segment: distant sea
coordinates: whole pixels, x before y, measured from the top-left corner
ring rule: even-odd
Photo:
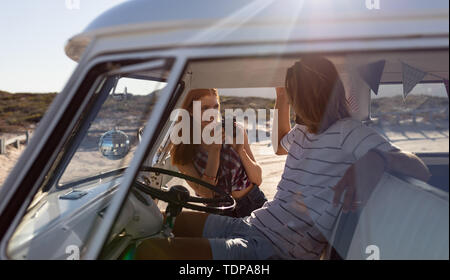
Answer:
[[[275,99],[276,95],[275,90],[274,88],[238,88],[236,89],[218,89],[219,91],[219,95],[228,96],[232,96],[251,97],[258,97],[271,99]]]
[[[239,88],[237,89],[219,89],[219,94],[225,96],[232,96],[255,97],[259,97],[264,98],[275,99],[276,95],[274,88]],[[426,95],[442,97],[447,97],[445,86],[441,83],[442,84],[419,84],[412,90],[410,94],[415,95]],[[372,98],[391,97],[399,95],[403,95],[403,86],[400,84],[396,85],[382,85],[380,86],[378,95],[375,95],[372,91]]]

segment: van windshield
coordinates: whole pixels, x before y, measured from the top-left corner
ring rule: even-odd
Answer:
[[[165,87],[166,83],[162,81],[157,81],[140,78],[116,77],[116,84],[112,89],[105,101],[101,106],[97,116],[93,119],[87,132],[65,170],[60,180],[58,185],[62,186],[72,182],[75,183],[79,180],[107,173],[128,166],[138,145],[138,133],[139,129],[144,127],[147,118],[159,96],[159,92]]]

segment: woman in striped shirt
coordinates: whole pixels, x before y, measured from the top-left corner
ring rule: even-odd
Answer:
[[[244,217],[249,215],[252,211],[261,207],[267,199],[259,187],[262,181],[262,173],[261,168],[256,161],[250,148],[248,141],[248,137],[244,129],[239,125],[234,122],[234,130],[240,130],[244,137],[244,144],[236,144],[235,138],[232,144],[223,144],[223,140],[218,144],[205,144],[202,139],[201,144],[194,144],[193,137],[194,118],[192,118],[194,107],[193,105],[195,101],[200,101],[201,117],[207,109],[220,110],[220,103],[217,89],[194,89],[188,93],[180,109],[187,110],[191,116],[190,121],[190,143],[183,143],[173,144],[171,150],[172,164],[176,166],[182,173],[202,180],[221,188],[236,199],[237,204],[234,210],[225,214],[234,217]],[[203,187],[195,183],[187,181],[194,190],[198,196],[209,198],[213,197],[214,193],[210,190]],[[206,121],[202,120],[199,125],[202,131],[209,125],[213,124],[214,120]],[[216,125],[221,126],[222,124],[218,121]],[[223,138],[226,136],[222,132]]]

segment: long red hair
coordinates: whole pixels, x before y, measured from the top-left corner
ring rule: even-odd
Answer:
[[[190,144],[179,143],[181,144],[172,144],[170,151],[171,157],[171,161],[173,165],[185,165],[189,163],[195,155],[195,151],[197,144],[193,144],[193,120],[191,116],[190,121]],[[220,106],[219,97],[217,89],[213,88],[209,89],[193,89],[189,91],[184,100],[180,108],[188,111],[192,117],[193,107],[193,102],[199,100],[203,97],[209,95],[215,96]],[[178,119],[177,122],[181,121],[181,119]]]

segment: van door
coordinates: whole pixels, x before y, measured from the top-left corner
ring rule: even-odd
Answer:
[[[126,195],[150,142],[157,133],[156,124],[160,122],[182,69],[183,62],[177,63],[173,57],[145,55],[141,53],[135,57],[131,54],[100,57],[87,64],[79,66],[65,88],[51,106],[34,135],[33,139],[7,180],[0,193],[0,219],[1,259],[94,259],[99,252]],[[138,128],[148,125],[140,143],[137,138]]]

